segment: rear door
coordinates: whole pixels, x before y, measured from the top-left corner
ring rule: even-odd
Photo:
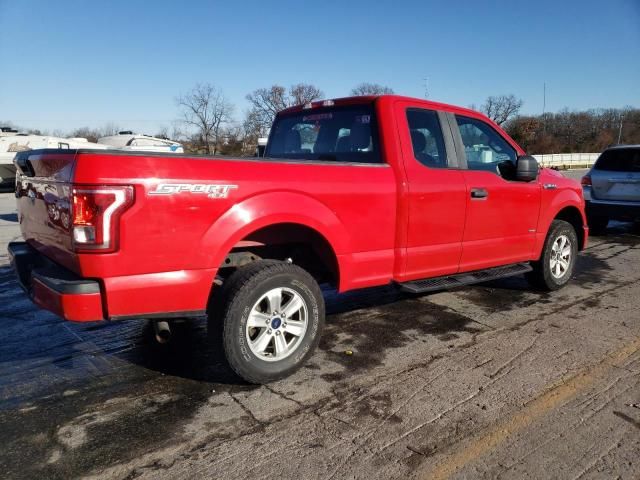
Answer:
[[[458,167],[456,154],[445,114],[403,101],[395,103],[395,117],[398,123],[403,163],[408,182],[407,193],[408,213],[406,239],[406,252],[403,281],[456,273],[459,265],[464,227],[466,203],[466,189],[463,174]]]
[[[515,166],[517,159],[517,151],[493,126],[480,119],[456,114],[451,122],[462,157],[459,161],[467,163],[463,171],[466,187],[467,212],[463,240],[460,271],[469,271],[524,261],[531,259],[534,247],[541,200],[541,188],[538,181],[528,182],[515,182]]]
[[[614,148],[604,151],[596,162],[591,173],[592,185],[592,198],[600,200],[625,201],[640,201],[640,148]]]

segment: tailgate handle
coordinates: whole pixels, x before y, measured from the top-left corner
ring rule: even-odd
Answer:
[[[488,196],[488,191],[484,188],[472,188],[471,191],[471,198],[474,199],[486,199]]]

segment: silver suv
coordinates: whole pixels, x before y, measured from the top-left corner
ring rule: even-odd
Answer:
[[[582,179],[588,223],[592,232],[596,233],[604,231],[610,219],[633,221],[640,221],[640,145],[625,145],[608,148],[601,154],[591,169]]]

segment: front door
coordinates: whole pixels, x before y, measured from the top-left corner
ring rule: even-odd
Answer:
[[[460,271],[469,271],[531,260],[533,254],[541,200],[541,187],[538,181],[522,182],[515,180],[515,167],[517,159],[517,152],[502,135],[489,124],[480,119],[455,114],[454,130],[456,124],[460,135],[458,143],[464,150],[464,158],[467,167],[463,174],[466,184],[467,210],[460,265]]]

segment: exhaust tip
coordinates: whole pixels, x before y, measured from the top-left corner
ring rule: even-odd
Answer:
[[[154,321],[154,325],[155,337],[158,343],[165,344],[169,342],[171,338],[171,332],[168,321]]]

